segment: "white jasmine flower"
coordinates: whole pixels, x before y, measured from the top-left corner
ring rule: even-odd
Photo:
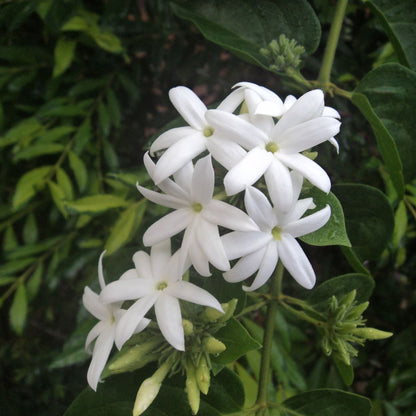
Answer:
[[[285,267],[295,280],[305,288],[310,289],[314,286],[316,278],[312,267],[296,238],[310,233],[322,227],[330,218],[331,210],[328,205],[324,208],[306,217],[301,218],[307,210],[314,207],[312,198],[297,200],[301,187],[302,179],[299,175],[291,174],[294,178],[294,199],[291,204],[291,209],[287,212],[283,212],[276,204],[272,207],[264,194],[252,186],[248,187],[245,194],[245,204],[247,212],[259,227],[261,231],[243,232],[234,232],[224,235],[222,238],[227,255],[230,260],[240,258],[233,268],[224,274],[224,278],[230,282],[239,282],[249,277],[257,271],[256,277],[250,287],[242,287],[246,290],[256,290],[266,282],[274,272],[279,258]]]
[[[150,308],[154,306],[157,321],[162,334],[173,347],[181,351],[185,349],[182,321],[179,299],[214,308],[223,312],[220,304],[210,293],[189,282],[182,280],[182,275],[185,270],[178,251],[171,257],[170,239],[152,246],[150,256],[142,251],[136,252],[133,257],[135,268],[129,270],[117,281],[111,283],[104,288],[99,298],[104,304],[129,300],[137,300],[119,320],[116,327],[115,338],[116,345],[119,349],[131,336],[136,328]]]
[[[95,340],[92,359],[87,374],[87,380],[92,389],[96,390],[102,372],[105,366],[114,343],[116,327],[120,319],[126,311],[120,308],[121,303],[109,304],[105,304],[100,300],[99,295],[92,291],[89,287],[85,287],[82,300],[85,308],[95,317],[100,320],[91,330],[88,335],[86,341],[86,350],[91,352],[91,343]],[[102,258],[105,253],[104,251],[99,258],[98,272],[99,282],[102,291],[105,287],[105,283],[103,273]],[[139,332],[145,328],[150,321],[145,318],[136,322],[133,334]]]
[[[244,150],[239,146],[231,141],[222,139],[209,124],[205,118],[207,107],[197,96],[193,91],[183,86],[179,86],[171,89],[169,95],[171,102],[180,114],[189,125],[184,127],[174,128],[165,132],[154,141],[150,149],[151,154],[161,150],[166,149],[158,161],[156,167],[154,174],[154,180],[156,185],[177,171],[197,156],[207,149],[217,161],[225,167],[234,165],[244,154]],[[226,106],[219,105],[218,110],[226,110]]]
[[[242,211],[237,208],[222,201],[213,199],[214,183],[214,172],[210,155],[198,160],[194,167],[190,162],[174,175],[175,182],[167,178],[159,184],[160,189],[166,193],[163,194],[138,186],[139,191],[148,199],[157,204],[176,209],[157,221],[144,233],[143,241],[146,246],[152,246],[171,237],[184,230],[185,231],[182,243],[182,253],[184,260],[187,255],[195,268],[201,275],[210,276],[209,263],[218,269],[224,271],[230,268],[229,262],[221,242],[218,225],[232,230],[247,231],[258,229],[253,221]],[[153,178],[157,169],[149,156],[145,155],[144,161],[149,174]]]
[[[245,189],[245,187],[254,184],[263,174],[270,194],[281,210],[287,211],[293,198],[293,192],[289,172],[293,170],[300,173],[314,185],[323,191],[328,193],[331,185],[328,175],[319,165],[300,153],[331,138],[339,132],[340,122],[331,116],[324,115],[324,96],[322,90],[313,90],[300,97],[283,115],[273,128],[269,134],[245,120],[235,115],[217,110],[209,110],[205,116],[208,121],[219,134],[239,144],[248,151],[241,160],[230,169],[224,179],[225,188],[228,195],[233,195]]]

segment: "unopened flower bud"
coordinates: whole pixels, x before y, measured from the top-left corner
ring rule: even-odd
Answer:
[[[207,353],[212,354],[219,354],[226,350],[226,345],[214,337],[213,336],[209,336],[203,341],[204,349]]]
[[[196,378],[199,389],[202,393],[206,395],[208,392],[210,385],[210,371],[207,365],[207,363],[206,359],[204,355],[202,355],[197,368],[196,369]]]
[[[235,311],[238,301],[238,299],[234,299],[236,298],[233,299],[226,303],[221,304],[222,308],[223,308],[224,312],[223,316],[219,319],[222,321],[226,321],[230,319],[233,315]]]
[[[360,317],[364,311],[368,308],[369,304],[369,302],[367,301],[351,308],[349,312],[346,314],[346,318],[349,319],[356,319]]]
[[[184,331],[185,336],[187,336],[192,335],[194,331],[194,327],[191,321],[190,321],[186,319],[182,319],[182,324]]]
[[[219,320],[224,314],[216,309],[209,307],[208,307],[202,312],[201,317],[205,322],[215,322]]]
[[[171,367],[171,363],[165,362],[151,377],[143,381],[137,393],[136,398],[133,409],[133,416],[138,416],[142,414],[151,404],[154,400],[158,394],[162,383],[167,374]]]
[[[357,328],[352,331],[352,332],[355,336],[359,336],[360,338],[372,340],[383,339],[391,337],[394,333],[379,330],[374,328]]]
[[[348,354],[346,346],[345,341],[339,338],[338,337],[335,341],[336,350],[339,357],[345,364],[349,365],[351,364],[350,359],[350,355]]]
[[[328,338],[326,337],[324,337],[321,342],[321,344],[323,351],[325,355],[330,356],[332,352],[332,347],[330,342]]]
[[[347,306],[351,305],[354,301],[356,296],[356,290],[354,289],[343,297],[340,302],[340,306],[343,305]]]
[[[198,412],[200,404],[200,392],[197,381],[195,367],[192,362],[188,361],[186,367],[186,391],[188,399],[189,404],[191,408],[193,415],[196,415]]]

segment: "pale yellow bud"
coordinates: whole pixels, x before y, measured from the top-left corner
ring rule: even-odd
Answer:
[[[195,368],[192,362],[188,362],[186,366],[186,388],[185,388],[187,395],[189,404],[191,408],[193,415],[195,415],[198,413],[200,404],[200,392],[197,381]]]
[[[199,389],[202,393],[206,395],[208,392],[210,385],[210,371],[207,365],[207,362],[205,356],[202,356],[196,369],[196,378],[198,385]]]
[[[374,328],[357,328],[351,332],[353,333],[353,334],[362,338],[372,340],[383,339],[391,337],[394,333],[379,330]]]
[[[210,354],[219,354],[226,350],[226,345],[214,337],[212,336],[208,336],[210,337],[205,338],[203,342],[204,350]]]

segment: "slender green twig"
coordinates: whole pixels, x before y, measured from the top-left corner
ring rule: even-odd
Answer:
[[[257,414],[260,414],[267,406],[267,395],[269,386],[270,372],[271,353],[273,342],[274,327],[275,317],[278,305],[278,297],[281,286],[281,282],[284,270],[283,264],[279,260],[279,262],[274,275],[271,280],[270,290],[271,300],[267,308],[266,321],[264,333],[262,355],[261,360],[259,380],[259,386],[256,404],[259,408]]]
[[[320,71],[318,78],[318,82],[324,87],[330,83],[330,76],[332,67],[339,38],[346,9],[349,0],[338,0],[335,10],[334,15],[329,34],[328,39],[325,50]]]

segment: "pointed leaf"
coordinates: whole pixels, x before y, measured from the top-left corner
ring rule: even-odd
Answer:
[[[68,155],[69,157],[69,164],[75,177],[79,190],[82,193],[85,189],[87,184],[88,176],[87,170],[85,165],[83,161],[79,157],[76,153],[70,151]]]
[[[9,318],[11,327],[16,334],[21,335],[25,326],[26,322],[27,314],[27,302],[26,289],[24,284],[20,283],[17,288],[13,300],[9,313]]]
[[[36,221],[36,219],[33,213],[32,213],[30,214],[29,214],[25,222],[23,229],[23,240],[25,244],[31,244],[35,243],[38,239],[38,229]]]
[[[66,202],[65,206],[70,212],[83,213],[98,213],[106,211],[110,209],[124,207],[129,203],[125,200],[115,195],[109,194],[100,194],[98,195],[90,196],[86,197],[70,202]]]
[[[53,76],[54,78],[60,75],[70,66],[73,59],[76,45],[76,41],[72,39],[68,39],[64,37],[60,37],[55,45],[54,56],[54,62],[55,60],[53,71]]]

